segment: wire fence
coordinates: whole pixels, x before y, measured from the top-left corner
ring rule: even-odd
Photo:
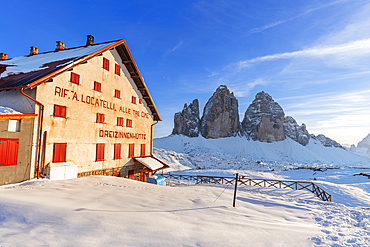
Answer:
[[[293,181],[283,180],[263,179],[259,179],[247,177],[242,175],[237,178],[238,185],[257,186],[262,187],[266,187],[282,189],[303,190],[309,191],[323,201],[327,201],[331,202],[331,195],[324,190],[313,182],[307,182]],[[222,184],[231,185],[235,183],[236,177],[207,176],[197,175],[184,175],[172,174],[168,173],[163,175],[167,178],[177,180],[198,184]]]

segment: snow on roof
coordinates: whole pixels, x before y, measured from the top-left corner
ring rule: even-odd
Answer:
[[[6,71],[1,74],[0,77],[1,78],[16,74],[23,73],[27,73],[33,71],[41,70],[49,68],[49,64],[53,62],[64,60],[70,60],[66,62],[58,65],[56,67],[64,66],[72,61],[69,59],[75,60],[95,52],[107,46],[116,42],[116,41],[100,44],[81,47],[63,50],[60,50],[56,52],[51,52],[41,53],[36,55],[28,56],[16,57],[8,60],[0,61],[0,65],[6,65]]]
[[[158,169],[163,169],[168,167],[167,165],[161,162],[153,157],[144,157],[142,158],[133,158],[137,161],[143,165],[147,167],[153,171],[160,170]]]
[[[9,107],[0,106],[0,115],[16,114],[23,114],[19,112],[14,110],[15,109],[7,108]]]

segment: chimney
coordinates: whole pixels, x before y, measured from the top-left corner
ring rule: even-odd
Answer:
[[[34,46],[31,46],[30,49],[30,54],[28,55],[37,55],[38,53],[38,48]]]
[[[8,54],[4,53],[0,53],[0,60],[7,60]]]
[[[86,46],[91,45],[95,44],[94,43],[94,36],[90,35],[87,35],[87,39]]]
[[[64,50],[65,48],[65,43],[64,43],[61,41],[56,41],[57,45],[55,51]]]

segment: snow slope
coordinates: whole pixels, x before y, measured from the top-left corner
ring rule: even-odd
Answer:
[[[305,147],[289,138],[283,141],[278,142],[268,143],[257,141],[249,141],[245,138],[241,137],[233,137],[214,139],[206,139],[202,137],[191,138],[181,135],[173,135],[167,137],[154,139],[154,145],[155,147],[174,151],[178,153],[210,155],[218,157],[231,158],[240,158],[252,160],[256,160],[269,162],[274,161],[296,163],[309,163],[330,164],[338,166],[342,166],[346,165],[364,167],[370,167],[370,159],[352,153],[342,148],[329,147],[325,147],[318,141],[310,139],[310,141]]]

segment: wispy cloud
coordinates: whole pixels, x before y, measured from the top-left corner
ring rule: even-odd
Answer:
[[[183,45],[183,41],[181,40],[179,40],[179,43],[170,50],[163,54],[162,57],[164,57],[168,55],[176,50],[181,46]]]
[[[340,59],[351,57],[359,57],[368,56],[370,53],[370,39],[366,39],[360,40],[340,45],[332,46],[319,46],[298,51],[281,53],[263,56],[239,62],[238,64],[238,68],[242,68],[249,67],[255,64],[260,62],[271,61],[282,59],[305,58],[323,58],[327,56],[334,56]]]
[[[257,78],[255,81],[251,82],[243,82],[236,84],[238,85],[232,84],[230,86],[230,90],[234,92],[235,96],[240,97],[244,97],[247,95],[249,95],[250,91],[254,89],[256,86],[261,85],[266,85],[269,83],[264,80],[260,78]]]
[[[294,20],[308,14],[312,12],[317,11],[324,8],[329,7],[333,5],[345,2],[352,1],[350,0],[338,0],[340,1],[336,1],[326,4],[322,5],[318,7],[308,9],[305,11],[293,17],[282,20],[267,24],[263,26],[256,28],[251,29],[247,34],[248,35],[255,33],[258,33],[263,31],[277,26]]]

